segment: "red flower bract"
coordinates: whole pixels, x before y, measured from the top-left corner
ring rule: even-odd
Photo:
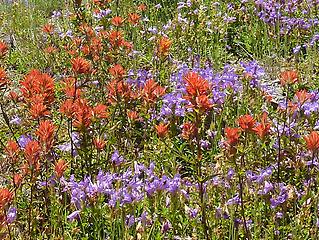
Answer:
[[[256,122],[254,118],[250,115],[247,114],[247,115],[240,116],[238,120],[238,123],[241,128],[245,131],[252,131],[254,127]]]
[[[8,48],[6,44],[7,43],[5,43],[1,41],[0,42],[0,58],[4,57],[8,50]]]
[[[44,73],[42,73],[38,70],[31,70],[20,83],[22,86],[20,89],[25,100],[31,103],[33,98],[41,99],[43,100],[43,104],[51,104],[54,100],[54,80],[48,74]]]
[[[96,149],[100,151],[101,150],[105,147],[106,143],[103,139],[99,138],[95,138],[94,140],[93,138],[93,143],[96,148]]]
[[[66,164],[65,160],[61,159],[55,164],[55,173],[57,178],[61,178],[67,168],[67,162]]]
[[[112,18],[111,21],[112,24],[117,27],[121,26],[124,22],[124,19],[123,18],[119,16],[116,16]]]
[[[3,209],[8,204],[12,201],[13,197],[13,193],[11,192],[6,188],[0,188],[0,209]]]
[[[54,136],[54,132],[55,128],[53,124],[50,120],[45,120],[40,122],[39,127],[36,133],[39,137],[41,143],[42,143],[47,147],[45,148],[50,149],[52,146]]]
[[[209,85],[208,81],[203,78],[197,73],[193,72],[190,72],[184,76],[184,79],[186,83],[186,91],[188,96],[189,94],[189,97],[194,98],[203,95],[208,95]]]
[[[294,70],[289,70],[282,72],[280,75],[280,81],[282,85],[290,84],[294,84],[294,83],[298,82],[298,72]]]
[[[128,15],[128,20],[131,24],[136,25],[139,21],[140,17],[141,16],[136,13],[131,13],[129,14]]]
[[[73,71],[78,74],[86,74],[91,72],[91,63],[87,60],[81,57],[78,57],[71,60],[71,62]]]
[[[268,115],[265,111],[262,116],[261,123],[258,123],[257,126],[253,128],[253,131],[261,138],[263,138],[269,133],[271,125],[270,127],[270,125],[267,121],[267,117]]]
[[[0,67],[0,88],[2,88],[6,86],[9,82],[8,78],[7,77],[6,73],[4,69]]]
[[[165,124],[161,122],[160,124],[156,125],[155,126],[155,127],[158,137],[163,138],[167,135],[168,131],[168,128],[169,124]]]
[[[226,141],[230,146],[234,146],[238,142],[240,135],[240,129],[238,128],[234,128],[226,127],[225,130],[225,134],[227,141]]]
[[[208,109],[212,108],[213,104],[212,105],[209,99],[206,95],[202,95],[197,97],[196,98],[196,103],[199,109],[204,110],[202,111],[210,110]]]
[[[309,100],[312,96],[312,94],[307,92],[306,90],[300,90],[295,93],[297,94],[295,94],[300,104],[302,104]]]
[[[308,150],[312,151],[313,152],[317,151],[319,148],[319,136],[318,132],[314,131],[312,131],[309,135],[304,137],[304,139],[306,142],[306,143]]]
[[[31,167],[37,171],[40,169],[39,166],[39,161],[38,163],[41,148],[38,142],[34,140],[27,142],[25,149],[24,150],[24,154],[29,166],[30,167]]]
[[[182,138],[187,139],[185,140],[191,139],[195,137],[198,131],[198,130],[194,123],[188,122],[187,122],[183,124],[182,129]]]
[[[153,79],[149,79],[145,84],[142,90],[141,89],[143,100],[144,98],[145,102],[151,103],[155,103],[155,102],[157,99],[165,94],[165,88],[157,84]]]
[[[158,49],[158,55],[161,56],[167,56],[169,54],[170,48],[172,44],[172,41],[169,39],[165,37],[163,37],[159,40]]]
[[[74,103],[73,105],[74,107],[75,120],[73,123],[74,126],[78,128],[87,128],[90,126],[91,122],[92,113],[92,109],[88,104],[86,100],[82,99],[77,99]]]
[[[120,79],[122,79],[124,74],[125,74],[125,69],[119,64],[115,64],[115,65],[109,68],[109,73],[116,79],[122,80]]]

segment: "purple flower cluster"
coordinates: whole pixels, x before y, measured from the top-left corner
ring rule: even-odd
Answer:
[[[173,87],[172,91],[163,96],[163,103],[160,114],[161,117],[167,117],[172,115],[179,116],[184,116],[189,109],[185,108],[188,103],[189,102],[182,98],[186,91],[184,76],[191,71],[196,72],[210,83],[212,93],[211,101],[215,106],[216,109],[221,108],[228,93],[237,93],[242,91],[242,83],[240,80],[240,75],[237,74],[237,67],[229,65],[225,65],[223,70],[220,72],[215,71],[208,63],[204,67],[200,67],[199,58],[195,58],[193,62],[193,67],[190,67],[186,64],[180,64],[176,72],[174,72],[171,76],[170,82]],[[261,85],[259,81],[265,73],[264,69],[254,61],[246,63],[241,63],[241,65],[244,69],[244,74],[251,76],[251,87],[256,87]]]
[[[319,19],[311,17],[311,11],[318,8],[318,1],[313,0],[307,1],[292,0],[284,1],[280,1],[272,0],[268,1],[258,0],[254,0],[256,15],[263,21],[268,24],[275,27],[279,26],[281,34],[286,34],[290,33],[293,29],[309,30],[319,25]]]
[[[165,192],[173,194],[181,194],[188,198],[188,194],[186,190],[186,186],[181,178],[182,177],[178,174],[171,178],[165,175],[161,176],[157,176],[154,172],[155,165],[151,163],[148,168],[141,164],[135,164],[134,170],[128,169],[122,173],[113,173],[100,171],[96,177],[95,181],[92,181],[92,178],[87,176],[82,180],[78,182],[76,181],[74,176],[72,175],[69,180],[61,177],[61,183],[64,188],[64,191],[69,192],[71,196],[71,203],[75,205],[77,209],[79,209],[88,204],[88,200],[98,196],[103,196],[108,206],[114,208],[119,204],[119,206],[140,202],[146,197],[151,197],[158,192]]]

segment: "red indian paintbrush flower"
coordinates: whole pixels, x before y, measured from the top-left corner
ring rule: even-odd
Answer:
[[[119,16],[116,16],[112,18],[111,21],[112,25],[116,26],[117,27],[121,26],[124,22],[124,19],[123,18]]]
[[[120,79],[120,80],[122,79],[124,74],[125,74],[125,69],[119,64],[115,64],[115,65],[109,68],[109,73],[116,79]]]
[[[256,121],[251,115],[245,114],[247,115],[240,116],[238,120],[238,122],[239,126],[243,129],[241,130],[248,131],[252,131],[255,125]]]
[[[36,100],[42,99],[43,104],[48,105],[50,105],[54,100],[54,80],[48,74],[44,73],[42,73],[38,70],[31,70],[20,83],[22,86],[20,89],[25,100],[32,104],[33,100],[34,99],[38,99]],[[40,101],[35,101],[38,102]]]
[[[128,21],[133,25],[134,25],[138,24],[140,17],[141,16],[136,13],[131,13],[129,14],[128,15]]]
[[[196,106],[200,109],[204,111],[211,109],[213,106],[213,104],[211,103],[209,98],[205,95],[201,95],[201,96],[196,97]]]
[[[183,124],[182,129],[182,138],[186,139],[186,140],[194,138],[198,131],[198,130],[194,123],[188,122],[187,122]]]
[[[9,81],[6,74],[5,70],[2,68],[0,68],[0,88],[2,88],[6,87],[6,86],[9,82]]]
[[[45,145],[47,149],[50,149],[52,147],[54,135],[55,126],[53,124],[50,120],[45,120],[40,122],[39,127],[36,133],[39,137],[41,143]]]
[[[147,80],[141,92],[142,92],[142,96],[145,101],[149,103],[154,103],[157,99],[165,94],[165,88],[157,84],[153,79],[148,79],[150,80]]]
[[[240,129],[238,128],[234,128],[226,127],[225,130],[225,136],[227,140],[226,141],[230,146],[234,146],[238,142],[240,135]]]
[[[6,207],[12,200],[13,198],[13,193],[11,192],[6,188],[0,188],[0,209],[2,209]]]
[[[49,111],[41,98],[39,99],[37,99],[33,98],[35,99],[31,102],[31,106],[29,111],[31,116],[34,120],[37,119],[42,118],[40,117],[45,117],[50,115],[50,111]]]
[[[14,174],[13,178],[13,182],[14,186],[19,186],[22,182],[23,178],[21,174]]]
[[[25,148],[24,150],[24,154],[29,166],[29,167],[33,167],[35,170],[39,170],[39,165],[38,161],[41,148],[38,142],[34,140],[32,140],[27,143]]]
[[[77,74],[85,74],[90,73],[92,69],[90,68],[92,67],[90,62],[87,60],[81,57],[77,57],[71,60],[71,62],[73,71]]]
[[[90,126],[91,122],[92,113],[92,109],[88,104],[86,100],[82,99],[77,99],[74,103],[74,108],[75,120],[73,123],[74,126],[78,128],[87,128]]]
[[[162,121],[160,124],[156,125],[155,126],[156,131],[159,138],[164,138],[168,133],[168,128],[169,124],[164,124]]]
[[[55,173],[57,178],[61,178],[62,177],[64,173],[67,168],[67,162],[66,164],[65,160],[61,159],[55,164]]]
[[[169,38],[165,37],[163,37],[159,40],[158,49],[158,55],[161,56],[167,56],[169,54],[170,48],[172,44],[172,42]]]
[[[64,114],[68,118],[72,118],[73,115],[75,111],[75,106],[74,108],[73,100],[71,99],[67,99],[61,104],[60,108],[60,112]]]
[[[99,138],[95,138],[94,140],[93,138],[93,143],[96,149],[100,151],[101,150],[105,147],[106,143],[103,139]]]
[[[270,127],[270,125],[267,121],[267,117],[268,115],[265,111],[262,115],[261,123],[258,123],[257,126],[253,128],[253,131],[262,139],[269,133],[271,125]]]
[[[127,116],[131,121],[135,121],[139,119],[139,117],[138,112],[130,110],[130,111],[127,112]]]
[[[91,39],[94,35],[95,37],[95,32],[93,28],[91,28],[93,27],[87,24],[88,23],[83,23],[79,28],[80,31],[84,34],[85,34],[87,39]]]
[[[109,93],[108,94],[108,99],[110,103],[115,103],[122,100],[126,102],[127,102],[132,98],[133,94],[133,92],[130,85],[123,81],[120,81],[114,80],[110,82],[107,87]]]
[[[319,135],[317,131],[312,131],[309,135],[304,137],[304,139],[305,139],[308,150],[313,151],[311,152],[316,152],[319,148]]]
[[[108,35],[108,38],[113,48],[114,47],[118,47],[123,46],[124,40],[123,35],[122,37],[122,32],[114,30],[111,30]]]
[[[1,41],[0,42],[0,58],[4,57],[8,51],[8,47],[7,44]]]
[[[11,140],[9,140],[5,149],[5,150],[9,157],[13,162],[16,162],[16,157],[18,154],[20,150],[19,146],[15,141]]]
[[[282,72],[280,75],[280,79],[281,85],[293,84],[297,82],[298,82],[298,72],[294,70],[289,70]]]
[[[79,98],[81,94],[81,89],[77,88],[75,84],[76,84],[76,79],[72,77],[69,77],[65,79],[63,83],[64,83],[63,89],[66,96],[70,98]]]
[[[97,119],[101,119],[109,117],[108,116],[107,110],[107,106],[103,104],[99,104],[93,108],[92,111],[92,116]]]
[[[299,103],[302,104],[303,104],[310,99],[311,99],[312,95],[312,94],[307,92],[306,90],[301,90],[297,91],[295,95],[296,95],[297,98]]]
[[[142,4],[138,5],[137,9],[142,12],[145,11],[146,11],[147,7],[145,4]]]
[[[186,90],[188,96],[189,94],[189,97],[187,97],[188,101],[190,97],[193,98],[203,95],[208,95],[209,85],[208,81],[201,77],[198,73],[194,72],[190,72],[185,75],[184,79],[186,83]]]
[[[54,26],[51,24],[47,24],[43,26],[42,30],[44,33],[51,34],[54,32]]]

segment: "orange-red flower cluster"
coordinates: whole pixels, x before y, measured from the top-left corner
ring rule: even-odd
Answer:
[[[163,37],[159,39],[158,48],[158,55],[161,56],[167,56],[169,53],[172,43],[172,42],[169,38],[165,37]]]
[[[95,138],[94,140],[93,138],[93,143],[96,149],[100,151],[101,150],[105,147],[106,143],[103,139],[99,138]]]
[[[132,121],[136,121],[139,120],[139,116],[138,112],[131,110],[130,109],[127,113],[127,117]]]
[[[25,170],[28,171],[31,169],[32,169],[37,172],[40,170],[40,165],[39,161],[41,148],[39,142],[34,140],[30,140],[26,145],[26,146],[24,150],[24,155],[27,161],[28,165],[28,169]]]
[[[193,72],[189,72],[189,73],[185,75],[184,79],[186,83],[186,94],[184,97],[185,99],[190,101],[191,104],[190,107],[199,109],[205,111],[211,109],[213,105],[211,103],[208,97],[210,87],[208,81],[203,78],[197,73]]]
[[[8,51],[8,47],[7,44],[1,41],[0,42],[0,58],[4,57]]]
[[[146,11],[147,7],[145,4],[140,4],[137,8],[138,10],[142,12],[145,11]]]
[[[122,26],[123,22],[124,24],[124,19],[123,18],[119,16],[116,16],[112,18],[111,21],[112,25],[116,26],[117,27]]]
[[[125,69],[119,64],[115,64],[115,65],[109,68],[109,72],[114,78],[118,80],[122,80],[123,76],[125,73]]]
[[[81,46],[81,41],[80,43],[76,43],[77,46],[80,46],[81,52],[83,53],[83,55],[91,57],[94,60],[92,61],[96,61],[100,59],[101,54],[103,51],[103,46],[102,36],[97,37],[93,36],[88,39],[87,43],[86,43]],[[82,39],[79,40],[82,41]]]
[[[319,147],[319,135],[317,131],[312,131],[309,135],[304,137],[304,139],[306,142],[307,147],[310,151],[314,152],[318,151]]]
[[[263,139],[269,132],[270,130],[271,125],[270,124],[267,120],[268,115],[265,111],[262,115],[262,117],[261,122],[257,124],[257,126],[253,128],[253,130],[259,137]]]
[[[187,140],[194,138],[198,132],[198,130],[194,123],[188,122],[187,122],[183,124],[182,129],[182,138],[183,138]]]
[[[289,70],[282,72],[280,75],[280,79],[281,85],[293,84],[298,82],[298,72],[295,70]]]
[[[61,178],[62,177],[64,173],[67,168],[67,162],[66,164],[65,160],[61,159],[55,164],[55,174],[57,178]]]
[[[106,4],[111,2],[113,0],[93,0],[93,3],[97,5],[97,6],[104,7]]]
[[[47,150],[51,149],[53,143],[55,126],[54,125],[50,120],[44,120],[40,122],[36,135],[39,137],[40,143],[41,143],[46,147],[46,151]]]
[[[72,77],[67,77],[69,78],[64,79],[63,90],[66,96],[66,97],[76,99],[76,98],[80,98],[81,94],[81,89],[76,87],[76,79]]]
[[[9,204],[10,204],[13,198],[13,193],[11,192],[6,188],[0,188],[0,209],[6,208],[5,207]]]
[[[161,124],[155,125],[156,132],[159,138],[164,138],[166,135],[167,137],[168,131],[169,124],[164,124],[163,122],[159,123]]]
[[[81,57],[77,57],[71,60],[72,67],[72,70],[77,74],[87,74],[91,72],[92,71],[92,67],[91,63],[87,60]]]
[[[113,49],[114,48],[124,47],[128,50],[131,50],[132,48],[132,44],[126,41],[123,36],[122,32],[115,30],[111,30],[108,34],[108,39]]]
[[[115,80],[114,80],[110,82],[107,87],[108,93],[108,101],[112,104],[116,103],[121,101],[128,102],[137,98],[138,96],[136,92],[134,92],[132,86],[122,80],[121,81]]]
[[[88,103],[85,99],[76,99],[76,100],[73,105],[74,111],[74,120],[73,125],[78,128],[87,128],[90,126],[91,122],[92,114],[92,110]]]
[[[62,104],[60,108],[60,112],[66,115],[69,119],[74,119],[73,123],[73,127],[74,126],[81,129],[84,128],[89,128],[92,122],[92,121],[106,118],[108,117],[107,108],[104,104],[99,104],[95,107],[91,107],[85,99],[78,98],[74,100],[70,99],[65,100]]]
[[[128,16],[128,21],[133,25],[137,25],[140,19],[140,15],[139,15],[136,13],[129,13]]]
[[[30,106],[30,112],[31,116],[35,119],[46,116],[50,114],[49,109],[54,100],[54,82],[52,78],[48,74],[42,73],[38,70],[31,70],[26,76],[20,83],[22,86],[20,89],[25,102]]]
[[[238,122],[238,123],[242,130],[247,131],[252,131],[255,125],[256,121],[251,115],[247,114],[245,115],[243,115],[239,117]]]
[[[42,29],[44,33],[51,34],[54,32],[54,26],[51,24],[48,24],[44,25]]]
[[[0,89],[3,88],[5,88],[9,82],[9,81],[6,74],[5,70],[2,68],[0,68]]]
[[[141,94],[144,101],[148,103],[155,103],[159,98],[165,94],[165,88],[157,84],[153,79],[148,79],[150,80],[147,80],[142,90],[141,89]]]
[[[234,128],[226,127],[225,130],[225,136],[227,140],[226,141],[227,144],[232,147],[237,144],[238,141],[240,136],[240,128]]]
[[[11,140],[10,139],[7,143],[5,150],[5,151],[8,155],[8,156],[13,163],[17,162],[17,157],[19,153],[20,149],[18,145],[15,141]]]
[[[297,91],[295,95],[296,95],[297,98],[299,103],[302,104],[303,104],[307,101],[311,99],[312,95],[313,94],[309,93],[305,90],[301,90]]]

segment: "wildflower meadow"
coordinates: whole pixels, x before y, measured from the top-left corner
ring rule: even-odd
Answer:
[[[319,239],[319,0],[73,0],[1,0],[0,5],[0,239],[19,240],[33,239],[136,240],[189,240],[246,239],[250,240]]]

